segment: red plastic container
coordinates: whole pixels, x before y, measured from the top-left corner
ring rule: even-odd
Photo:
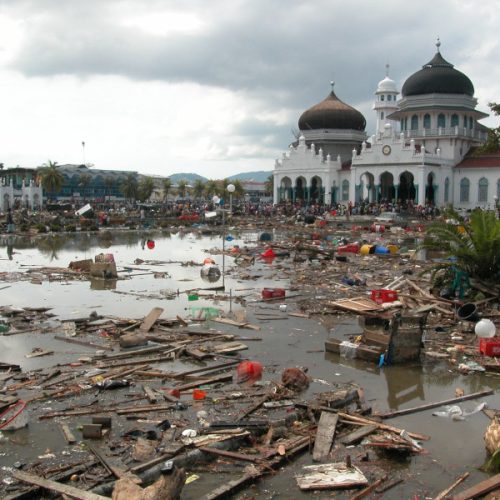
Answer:
[[[262,375],[262,370],[263,368],[261,363],[253,361],[242,361],[237,367],[237,379],[239,383],[244,382],[253,382],[261,379]]]
[[[493,357],[500,356],[500,338],[493,337],[495,338],[481,338],[479,344],[479,352],[483,355]]]
[[[279,288],[264,288],[262,291],[262,297],[266,299],[271,298],[281,298],[285,297],[285,289]]]
[[[204,400],[206,397],[206,393],[204,390],[200,389],[194,389],[192,395],[194,400]]]
[[[337,247],[337,253],[358,253],[360,249],[360,248],[359,244],[355,243],[353,244],[343,245]]]
[[[386,289],[377,289],[371,291],[371,299],[379,304],[386,302],[392,302],[397,300],[398,296],[397,291],[390,290]]]

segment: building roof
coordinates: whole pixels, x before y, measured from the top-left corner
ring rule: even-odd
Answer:
[[[305,111],[300,117],[298,124],[300,130],[304,130],[343,129],[364,131],[366,126],[366,121],[363,115],[358,111],[352,107],[338,99],[332,88],[331,92],[324,100]]]
[[[377,88],[376,93],[388,92],[395,93],[399,93],[395,81],[388,77],[387,75],[384,79],[379,82]]]
[[[474,94],[474,87],[470,79],[464,74],[454,68],[452,64],[448,62],[444,59],[439,51],[439,42],[438,45],[438,50],[433,59],[423,66],[422,69],[413,74],[405,81],[401,92],[403,97],[408,96],[428,94],[464,94],[472,97]]]
[[[467,168],[498,168],[500,172],[500,150],[492,153],[479,154],[475,153],[476,149],[472,149],[470,153],[459,163],[454,167],[458,169]]]

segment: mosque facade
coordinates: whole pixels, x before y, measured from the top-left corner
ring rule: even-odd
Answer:
[[[440,207],[452,204],[456,208],[472,209],[476,207],[495,208],[500,197],[500,154],[479,155],[472,152],[486,141],[488,128],[478,122],[489,115],[476,109],[477,101],[471,80],[442,57],[438,40],[436,54],[428,63],[406,80],[400,92],[388,72],[375,91],[373,109],[377,117],[375,134],[370,137],[365,133],[366,121],[361,113],[338,98],[333,88],[325,99],[304,112],[299,119],[300,136],[276,162],[273,172],[274,182],[273,203],[302,201],[306,203],[344,204],[366,202],[386,202],[419,205],[431,204]]]

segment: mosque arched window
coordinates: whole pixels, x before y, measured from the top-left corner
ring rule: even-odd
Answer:
[[[385,119],[384,118],[384,113],[382,110],[381,115],[381,120]]]
[[[417,130],[418,128],[418,117],[417,115],[413,115],[411,118],[411,130]]]
[[[349,199],[349,182],[348,180],[344,180],[342,183],[342,201],[348,201]]]
[[[384,101],[385,100],[385,96],[383,95],[381,95],[380,98],[381,101]]]
[[[488,200],[488,180],[484,177],[479,180],[478,185],[478,202],[481,202],[486,203]]]
[[[430,129],[431,127],[431,119],[430,114],[425,114],[423,120],[423,128],[426,129]]]
[[[451,117],[450,126],[453,127],[458,126],[459,124],[459,118],[457,114],[453,114]]]
[[[463,202],[468,203],[469,201],[470,181],[466,178],[462,178],[460,182],[460,202]]]
[[[445,115],[442,113],[440,113],[437,118],[437,126],[445,129],[446,123]]]
[[[387,98],[388,101],[392,101],[392,95],[388,95]]]
[[[469,117],[469,129],[473,129],[473,118],[471,117]]]

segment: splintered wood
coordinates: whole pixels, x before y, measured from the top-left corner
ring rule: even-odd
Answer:
[[[338,419],[338,415],[336,414],[326,412],[322,412],[318,426],[315,443],[313,454],[313,461],[319,461],[327,457],[330,451],[332,444]]]
[[[318,490],[344,488],[344,489],[367,485],[368,481],[360,469],[355,466],[348,467],[345,463],[331,463],[329,464],[313,465],[303,467],[303,474],[297,475],[296,480],[298,485],[301,490]]]

